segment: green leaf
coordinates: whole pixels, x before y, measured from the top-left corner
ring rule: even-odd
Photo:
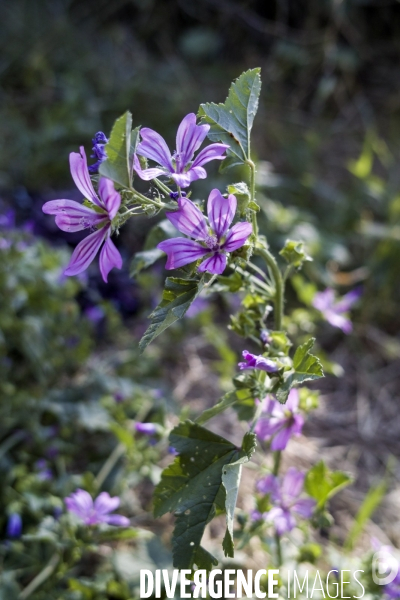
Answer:
[[[131,188],[132,179],[130,161],[131,142],[132,120],[132,114],[128,111],[116,120],[112,129],[109,140],[105,147],[107,159],[100,164],[99,171],[100,175],[108,178],[120,185],[126,188]]]
[[[247,431],[243,439],[242,446],[242,456],[236,462],[228,464],[223,467],[222,482],[226,491],[226,497],[225,504],[227,528],[223,542],[223,548],[225,556],[233,558],[234,554],[233,528],[234,516],[240,482],[242,466],[244,463],[249,461],[256,448],[256,435]]]
[[[234,390],[224,395],[221,400],[217,404],[210,408],[204,411],[196,420],[197,424],[201,425],[222,412],[242,399],[241,397],[243,394],[236,390]],[[248,398],[252,398],[251,392],[249,390]]]
[[[143,270],[151,266],[160,258],[164,255],[163,251],[156,248],[159,243],[169,238],[183,236],[176,229],[168,219],[164,219],[152,227],[148,234],[142,251],[135,254],[132,260],[130,268],[130,276],[135,277]]]
[[[245,163],[250,157],[250,135],[253,123],[258,107],[258,102],[261,86],[260,69],[256,68],[245,72],[237,79],[231,85],[227,99],[223,104],[208,103],[200,105],[198,116],[211,126],[208,135],[209,139],[214,142],[222,142],[229,145],[227,156],[223,164],[224,168]]]
[[[362,532],[366,524],[382,501],[387,491],[387,483],[386,478],[377,485],[371,486],[356,516],[355,521],[350,531],[347,539],[345,542],[345,548],[351,550],[354,546],[357,539]]]
[[[202,290],[205,282],[204,278],[197,279],[193,278],[189,279],[171,277],[166,279],[161,303],[156,308],[150,316],[151,324],[143,336],[139,344],[141,352],[160,334],[171,325],[184,316],[192,303]]]
[[[280,403],[285,403],[291,388],[300,385],[309,380],[314,380],[323,377],[323,370],[320,360],[314,355],[309,352],[315,342],[315,338],[311,338],[306,342],[298,347],[293,358],[293,368],[283,374],[283,383],[280,383],[279,389],[276,392],[276,396]]]
[[[151,249],[153,250],[147,250],[136,253],[133,258],[130,267],[130,276],[135,277],[143,270],[149,267],[154,264],[157,260],[163,256],[163,251],[156,248]]]
[[[214,558],[201,548],[200,543],[206,526],[216,514],[218,508],[222,508],[222,500],[225,489],[222,485],[223,468],[227,465],[238,461],[249,454],[251,445],[247,439],[245,445],[246,451],[240,450],[227,440],[190,421],[186,421],[177,426],[170,434],[170,443],[179,453],[174,462],[163,471],[160,483],[156,488],[154,496],[154,513],[157,518],[167,512],[174,512],[176,521],[172,542],[173,547],[174,567],[179,569],[192,568],[194,564],[209,564],[201,568],[207,568],[216,563]]]
[[[288,263],[296,268],[300,268],[304,262],[308,261],[312,261],[312,259],[305,251],[303,242],[299,241],[290,240],[286,240],[285,245],[279,253]]]
[[[327,501],[342,489],[352,482],[351,476],[341,471],[330,471],[322,460],[309,470],[305,479],[305,491],[317,501],[317,508],[321,510],[323,509]]]

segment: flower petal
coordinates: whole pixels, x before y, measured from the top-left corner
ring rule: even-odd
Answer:
[[[126,527],[130,525],[130,521],[127,517],[120,515],[108,515],[103,518],[104,519],[102,520],[108,524],[122,527]]]
[[[349,334],[351,333],[353,328],[352,323],[348,318],[342,315],[337,314],[330,310],[322,313],[325,319],[334,327],[340,328],[344,333]]]
[[[80,204],[76,201],[63,199],[46,202],[41,209],[45,214],[54,215],[56,216],[55,222],[60,229],[67,232],[73,232],[82,230],[93,226],[107,219],[107,215],[99,213],[90,208]]]
[[[278,492],[279,488],[277,478],[273,474],[269,474],[257,482],[256,487],[257,491],[264,494],[272,494],[276,496]]]
[[[280,507],[273,507],[266,515],[266,519],[273,522],[277,533],[281,535],[292,530],[295,526],[295,520],[288,510],[284,509]]]
[[[134,156],[134,169],[141,179],[147,181],[154,179],[159,176],[167,174],[164,168],[154,168],[142,169],[138,158],[136,154]]]
[[[236,197],[233,195],[229,195],[227,199],[223,197],[218,189],[213,189],[209,195],[207,208],[210,225],[217,236],[219,240],[225,235],[234,217],[236,211],[237,203]]]
[[[93,506],[93,502],[92,498],[88,492],[82,489],[78,489],[68,497],[65,498],[65,504],[69,512],[73,512],[82,519],[85,519],[89,515],[92,510]]]
[[[254,430],[256,434],[261,440],[266,441],[270,439],[278,431],[282,428],[282,422],[280,421],[273,422],[269,419],[263,419],[263,418],[258,421]]]
[[[312,305],[318,310],[323,312],[332,307],[334,303],[335,299],[335,294],[333,288],[327,288],[322,292],[317,292],[314,296],[312,301]]]
[[[107,238],[101,251],[99,261],[100,270],[102,275],[103,280],[107,283],[108,279],[108,275],[111,270],[115,267],[116,268],[121,269],[122,265],[122,258],[120,253],[111,239],[109,233]]]
[[[252,232],[252,225],[247,222],[239,222],[234,225],[228,232],[225,243],[223,244],[222,249],[227,252],[232,252],[237,249],[243,246],[249,236]]]
[[[168,257],[165,269],[169,270],[181,267],[197,260],[205,256],[209,251],[208,249],[203,247],[195,241],[184,238],[173,238],[164,241],[158,244],[156,247],[166,253]]]
[[[114,497],[110,497],[109,492],[101,492],[94,502],[94,509],[97,515],[104,515],[109,513],[115,510],[119,507],[120,503],[120,499],[118,496]]]
[[[184,188],[189,186],[191,182],[200,179],[205,179],[207,176],[205,169],[199,166],[194,168],[192,167],[186,172],[181,174],[175,173],[171,175],[172,178],[178,186]]]
[[[222,160],[226,158],[226,156],[224,153],[227,148],[229,148],[229,145],[219,143],[215,143],[210,145],[205,148],[198,154],[193,163],[192,166],[193,167],[201,166],[213,160]]]
[[[340,313],[349,311],[354,303],[362,296],[363,290],[361,286],[354,289],[343,296],[333,307],[335,312]]]
[[[100,247],[108,232],[109,226],[106,226],[89,235],[78,244],[72,255],[69,263],[64,272],[65,275],[70,276],[76,275],[88,268],[88,267],[94,259]]]
[[[284,426],[274,437],[271,443],[271,451],[281,451],[285,449],[291,437],[292,431],[290,427]]]
[[[137,147],[137,153],[156,162],[165,167],[171,172],[175,172],[172,165],[171,154],[165,141],[160,134],[149,128],[141,128],[140,133],[142,140]]]
[[[193,113],[189,113],[182,121],[178,128],[176,140],[176,151],[180,156],[181,164],[186,165],[192,158],[194,153],[200,146],[204,140],[210,128],[210,125],[196,125],[196,115]]]
[[[87,161],[85,151],[83,145],[80,148],[80,153],[71,152],[69,157],[71,174],[75,184],[84,197],[90,200],[95,204],[102,207],[102,204],[94,190],[90,177],[87,165]]]
[[[119,209],[121,202],[121,197],[119,193],[115,190],[113,182],[109,179],[101,176],[99,183],[99,194],[102,201],[107,210],[110,221],[114,219]]]
[[[299,393],[297,389],[296,388],[292,388],[289,393],[287,401],[285,405],[285,409],[290,411],[292,412],[296,412],[298,408],[299,402]]]
[[[293,467],[289,468],[284,477],[281,490],[284,497],[290,500],[297,498],[300,494],[303,486],[305,474]]]
[[[217,252],[214,252],[210,257],[206,259],[199,265],[198,269],[201,273],[206,271],[216,275],[222,274],[226,267],[227,258],[225,254]]]
[[[179,210],[175,212],[167,212],[166,215],[170,222],[182,233],[196,240],[204,240],[208,235],[207,227],[203,213],[200,210],[193,202],[183,197],[179,200]]]
[[[301,516],[307,519],[311,517],[316,504],[315,500],[309,498],[304,499],[300,499],[292,506],[292,510]]]

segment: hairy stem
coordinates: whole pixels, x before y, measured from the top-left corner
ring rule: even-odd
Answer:
[[[283,309],[283,279],[275,258],[266,248],[255,248],[255,253],[263,258],[269,269],[274,280],[275,286],[274,311],[275,329],[280,331],[282,327]]]
[[[162,191],[169,196],[171,192],[171,190],[162,182],[158,179],[156,177],[153,181],[158,188]]]
[[[250,199],[253,203],[255,199],[255,165],[251,159],[247,161],[250,171]],[[252,211],[252,217],[251,215],[253,231],[254,236],[258,237],[258,228],[257,217],[256,212]]]

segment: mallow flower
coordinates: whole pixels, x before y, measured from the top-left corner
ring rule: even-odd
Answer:
[[[276,451],[285,449],[290,439],[293,435],[300,435],[304,422],[303,416],[298,412],[299,398],[298,390],[293,388],[290,392],[287,401],[284,405],[272,398],[268,401],[266,409],[257,423],[255,428],[255,432],[260,439],[264,441],[271,440],[271,450]]]
[[[115,514],[113,515],[109,514],[120,506],[120,497],[112,497],[106,492],[102,492],[94,501],[88,492],[82,489],[78,489],[65,499],[65,504],[69,512],[73,513],[86,525],[94,525],[104,523],[119,526],[128,526],[130,522],[128,518],[124,516]]]
[[[134,169],[142,180],[150,180],[165,174],[172,178],[179,187],[188,187],[192,181],[206,178],[207,174],[202,166],[212,160],[221,160],[225,158],[224,152],[230,146],[220,143],[214,143],[203,149],[192,162],[194,153],[199,149],[211,126],[205,124],[201,125],[196,125],[196,117],[195,113],[189,113],[182,121],[178,129],[176,139],[176,149],[172,155],[165,141],[160,134],[149,128],[144,127],[140,131],[142,141],[138,144],[134,160]],[[146,169],[142,169],[137,154],[157,162],[160,166]]]
[[[272,509],[262,515],[264,519],[273,523],[276,531],[280,535],[291,531],[296,525],[295,515],[308,519],[311,517],[316,503],[312,498],[300,498],[303,488],[305,475],[292,466],[281,480],[270,475],[264,480],[258,481],[257,489],[263,493],[270,493],[273,505]]]
[[[82,146],[79,153],[70,152],[70,168],[72,177],[79,191],[92,203],[93,207],[88,207],[72,200],[65,199],[53,200],[45,203],[42,208],[44,213],[56,216],[55,222],[60,229],[67,232],[74,232],[86,229],[90,229],[94,231],[78,244],[73,253],[64,274],[70,276],[77,275],[87,269],[102,246],[99,261],[100,269],[103,279],[106,283],[109,273],[113,267],[122,268],[122,257],[111,239],[111,224],[119,209],[121,202],[120,194],[114,189],[113,181],[106,178],[100,178],[98,187],[99,195],[96,194],[91,181],[87,165],[86,154]]]
[[[245,370],[256,369],[265,371],[270,373],[277,372],[279,368],[274,361],[265,357],[261,355],[255,355],[251,353],[246,350],[245,349],[242,353],[245,362],[238,363],[239,370]]]
[[[20,538],[22,531],[22,521],[21,516],[17,513],[12,513],[9,517],[7,523],[6,530],[6,534],[7,538]]]
[[[229,228],[235,215],[237,204],[235,195],[229,195],[226,200],[218,190],[214,188],[209,195],[207,208],[209,225],[200,210],[189,199],[181,198],[179,202],[179,208],[176,212],[166,213],[167,218],[179,231],[193,239],[179,237],[166,240],[158,244],[157,248],[165,252],[168,257],[165,269],[176,269],[199,259],[204,258],[198,268],[202,273],[206,271],[215,274],[220,274],[224,271],[227,261],[227,254],[243,246],[252,231],[252,225],[247,222],[238,222],[233,227]]]
[[[338,300],[335,297],[335,293],[332,288],[328,288],[322,292],[317,292],[313,298],[312,305],[321,312],[323,318],[333,326],[341,329],[344,333],[349,334],[352,330],[352,324],[350,320],[344,313],[347,313],[355,302],[359,299],[362,294],[362,288],[358,287],[348,293]]]

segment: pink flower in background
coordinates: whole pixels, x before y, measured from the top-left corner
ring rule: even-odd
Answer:
[[[176,140],[176,151],[171,155],[168,147],[161,135],[149,128],[141,128],[140,133],[142,140],[137,147],[137,154],[157,162],[161,167],[142,169],[136,153],[134,159],[134,169],[142,180],[150,180],[163,175],[169,175],[179,187],[188,187],[192,181],[206,178],[207,174],[202,166],[212,160],[221,160],[225,158],[224,152],[230,146],[220,143],[212,144],[203,149],[191,163],[193,156],[204,140],[210,128],[210,125],[196,125],[196,114],[190,112],[182,121],[178,129]]]
[[[300,435],[304,422],[303,416],[298,412],[299,398],[299,393],[297,389],[292,389],[289,394],[287,402],[284,405],[273,399],[269,399],[265,412],[261,416],[255,428],[255,432],[260,439],[264,441],[271,440],[271,450],[276,451],[285,449],[290,439],[294,435]]]
[[[257,489],[263,493],[270,493],[273,505],[272,509],[262,515],[265,520],[273,523],[276,531],[280,535],[291,531],[296,525],[295,515],[308,519],[311,517],[316,503],[312,498],[299,498],[303,489],[305,474],[292,467],[287,472],[282,479],[269,475],[257,483]]]
[[[111,515],[110,513],[118,508],[120,504],[120,497],[112,497],[106,492],[101,492],[94,502],[88,491],[78,489],[64,500],[68,511],[73,513],[86,525],[94,525],[104,523],[119,526],[128,526],[130,522],[127,517],[120,515]]]
[[[76,201],[65,199],[53,200],[45,203],[42,209],[45,214],[56,215],[56,225],[62,230],[68,232],[74,232],[89,229],[95,230],[78,244],[73,253],[64,274],[70,276],[77,275],[86,270],[92,262],[102,245],[99,261],[100,269],[103,279],[106,283],[109,273],[113,267],[122,268],[122,259],[120,254],[111,239],[111,223],[118,212],[121,202],[120,194],[115,190],[112,181],[106,178],[99,178],[99,196],[95,193],[88,170],[86,155],[82,146],[79,153],[70,153],[70,168],[72,177],[79,191],[93,204],[93,208],[83,205]]]
[[[328,288],[322,292],[316,293],[312,302],[312,306],[321,312],[323,317],[327,321],[333,326],[341,329],[344,333],[349,334],[352,330],[352,324],[349,318],[343,315],[350,310],[353,305],[362,295],[362,288],[358,287],[346,294],[340,299],[336,299],[334,290],[332,288]]]

